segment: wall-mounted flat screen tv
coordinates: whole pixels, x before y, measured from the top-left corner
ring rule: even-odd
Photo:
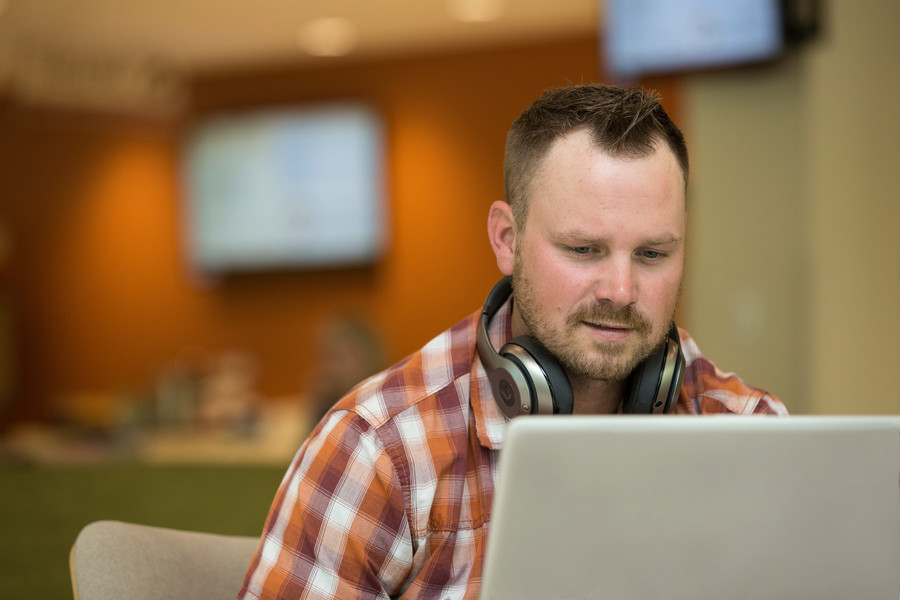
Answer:
[[[184,191],[187,252],[191,266],[207,274],[314,268],[334,268],[372,264],[382,255],[388,239],[385,144],[381,120],[372,108],[355,104],[331,104],[262,110],[209,117],[195,123],[187,133],[184,146]]]
[[[781,0],[606,0],[603,21],[602,51],[607,73],[611,80],[629,84],[643,76],[668,74],[734,66],[771,60],[782,52],[784,38]]]

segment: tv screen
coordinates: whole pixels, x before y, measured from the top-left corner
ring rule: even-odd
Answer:
[[[386,246],[385,150],[380,118],[371,108],[353,104],[333,104],[212,116],[191,126],[184,144],[184,187],[188,254],[191,266],[209,274],[250,271],[357,266],[377,261]]]
[[[655,75],[731,66],[764,61],[777,57],[782,52],[783,36],[780,0],[607,0],[604,21],[603,51],[607,72],[612,80],[627,84],[645,75]]]

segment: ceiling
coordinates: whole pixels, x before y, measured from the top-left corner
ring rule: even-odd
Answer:
[[[357,26],[357,39],[352,56],[360,57],[454,49],[527,40],[589,34],[597,29],[599,0],[253,0],[4,0],[0,0],[0,82],[7,82],[21,66],[23,56],[52,52],[72,57],[137,59],[148,56],[161,57],[187,71],[234,68],[256,64],[334,60],[308,56],[297,43],[298,29],[316,17],[345,17]],[[498,9],[499,18],[490,22],[461,22],[451,17],[454,8],[476,2]]]

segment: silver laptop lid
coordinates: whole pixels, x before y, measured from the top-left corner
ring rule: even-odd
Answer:
[[[491,600],[610,598],[620,600],[657,598],[691,600],[732,598],[755,599],[897,599],[900,594],[900,417],[763,417],[749,416],[687,417],[521,417],[512,421],[500,459],[481,597]]]

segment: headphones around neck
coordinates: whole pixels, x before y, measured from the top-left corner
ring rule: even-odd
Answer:
[[[503,413],[509,418],[529,414],[572,414],[574,399],[570,382],[558,360],[534,336],[520,336],[507,343],[497,352],[490,341],[487,330],[489,322],[513,292],[511,278],[507,275],[495,285],[486,299],[476,333],[476,345],[479,356],[486,370],[496,402]],[[682,384],[685,364],[677,328],[673,323],[663,344],[632,372],[629,394],[623,402],[623,412],[630,414],[662,414],[670,412],[675,406]]]

